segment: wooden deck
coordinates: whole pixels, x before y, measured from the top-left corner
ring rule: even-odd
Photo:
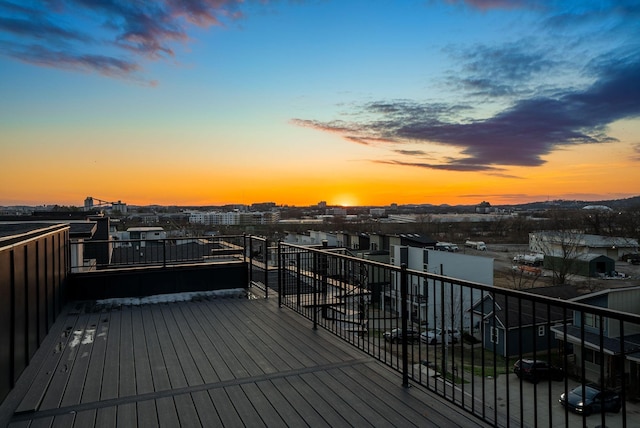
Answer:
[[[323,330],[314,331],[309,321],[287,309],[277,307],[277,299],[210,298],[199,301],[127,306],[94,312],[90,304],[71,304],[57,322],[13,391],[0,407],[0,426],[19,427],[125,427],[300,426],[409,426],[432,427],[458,426],[473,427],[486,425],[419,387],[403,388],[399,374]]]

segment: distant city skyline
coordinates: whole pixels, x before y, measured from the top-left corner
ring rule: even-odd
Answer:
[[[183,206],[245,204],[266,200],[288,205],[385,206],[392,204],[472,205],[485,200],[497,206],[558,199],[592,201],[637,197],[640,170],[640,6],[636,0],[584,1],[528,0],[447,0],[392,2],[379,0],[273,1],[210,0],[145,2],[85,0],[62,0],[55,2],[0,0],[0,206],[81,205],[87,196],[141,206],[154,204]]]

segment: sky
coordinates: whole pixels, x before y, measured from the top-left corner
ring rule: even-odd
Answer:
[[[596,201],[640,195],[640,1],[460,0],[0,0],[0,205],[83,205],[85,197],[137,205],[217,205],[262,202],[303,206],[325,201],[330,205],[447,204],[514,204],[553,199]]]

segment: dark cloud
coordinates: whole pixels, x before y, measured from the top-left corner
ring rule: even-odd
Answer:
[[[640,57],[636,56],[623,59],[609,60],[603,59],[591,70],[601,76],[586,88],[558,91],[552,96],[536,96],[515,102],[512,106],[484,119],[465,119],[459,115],[467,110],[467,106],[410,102],[406,100],[371,103],[363,105],[356,120],[351,123],[341,122],[338,128],[331,122],[300,120],[296,122],[320,130],[348,135],[350,139],[382,138],[395,144],[439,144],[456,148],[462,154],[458,158],[444,159],[438,164],[429,164],[398,162],[389,163],[459,171],[494,171],[498,165],[537,166],[544,164],[543,156],[562,146],[611,142],[616,140],[606,134],[608,125],[617,120],[640,116]]]
[[[0,53],[35,64],[97,72],[108,76],[127,77],[141,71],[143,60],[156,60],[174,56],[174,44],[188,41],[187,29],[192,25],[204,27],[219,25],[238,19],[242,16],[238,8],[243,0],[169,0],[147,1],[115,0],[52,0],[41,2],[27,2],[26,6],[16,1],[0,0]],[[100,29],[105,38],[98,40],[89,36],[87,26]]]
[[[424,151],[420,150],[392,150],[396,153],[409,156],[425,156],[428,154]]]
[[[497,46],[476,45],[459,52],[454,49],[450,53],[461,65],[462,70],[449,78],[449,84],[465,91],[468,96],[493,97],[515,97],[533,93],[537,87],[536,82],[538,76],[546,75],[560,65],[556,61],[549,59],[548,50],[542,50],[525,41]]]

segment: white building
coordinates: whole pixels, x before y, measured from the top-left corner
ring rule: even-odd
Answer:
[[[583,254],[594,254],[603,255],[616,260],[620,259],[624,254],[633,253],[638,251],[638,240],[630,238],[585,234],[575,231],[564,231],[542,231],[529,234],[529,250],[534,253],[540,253],[550,256],[563,257],[570,256],[571,258]]]
[[[472,320],[468,309],[482,296],[479,290],[453,285],[449,283],[431,279],[426,280],[421,276],[409,275],[408,293],[411,299],[408,310],[413,322],[419,323],[428,329],[442,326],[443,317],[446,326],[462,327],[470,330],[474,328],[477,320]],[[391,263],[396,266],[406,265],[409,270],[439,274],[448,277],[493,286],[493,258],[446,252],[406,246],[393,246]],[[382,306],[391,311],[399,314],[401,309],[400,290],[400,279],[398,274],[391,278],[391,289],[382,294]]]

